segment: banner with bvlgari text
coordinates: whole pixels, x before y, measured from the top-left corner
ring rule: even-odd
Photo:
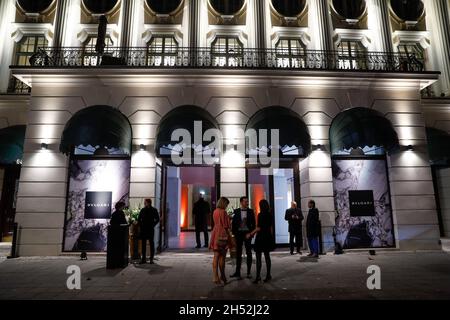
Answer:
[[[69,169],[70,173],[65,230],[64,251],[97,251],[101,252],[106,250],[107,240],[107,226],[116,203],[120,201],[128,203],[130,178],[130,159],[125,159],[97,160],[71,159]]]
[[[335,229],[336,240],[344,249],[367,248],[382,248],[395,246],[391,203],[388,184],[388,177],[385,159],[341,159],[337,158],[332,161],[335,206],[338,214]]]

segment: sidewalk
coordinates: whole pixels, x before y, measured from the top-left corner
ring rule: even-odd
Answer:
[[[298,255],[292,256],[286,251],[277,251],[272,254],[273,282],[255,285],[248,278],[241,281],[233,280],[225,287],[218,287],[213,284],[211,268],[212,255],[205,251],[198,253],[165,252],[157,257],[156,265],[130,265],[123,270],[105,270],[106,257],[89,257],[89,261],[81,261],[76,257],[58,257],[24,258],[9,260],[0,260],[0,299],[170,299],[296,299],[450,299],[450,254],[442,252],[386,252],[371,256],[366,253],[350,253],[339,256],[330,255],[322,256],[317,260]],[[82,271],[81,290],[69,291],[66,286],[67,275],[66,268],[70,265],[79,265]],[[381,290],[367,290],[366,281],[369,275],[365,272],[370,265],[378,265],[381,269]],[[233,272],[231,261],[227,261],[227,276]],[[263,278],[265,275],[265,268],[263,263]]]

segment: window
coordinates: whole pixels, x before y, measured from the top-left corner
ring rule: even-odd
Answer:
[[[20,66],[30,66],[30,58],[41,48],[48,46],[48,42],[43,35],[32,35],[28,36],[24,36],[21,41],[17,44],[16,48],[15,59],[15,65]],[[30,92],[30,88],[27,85],[13,77],[12,76],[10,83],[9,92],[22,93],[26,93]]]
[[[157,36],[152,38],[148,45],[147,54],[147,60],[148,66],[175,66],[178,54],[178,44],[173,36]]]
[[[243,45],[237,37],[232,37],[220,36],[215,39],[212,44],[211,53],[213,62],[213,66],[224,67],[236,67],[242,65],[243,59]]]
[[[355,69],[357,70],[363,68],[366,63],[366,49],[360,41],[348,40],[342,40],[337,47],[338,51],[338,55],[339,69]]]
[[[83,58],[82,56],[84,66],[97,66],[99,62],[99,55],[96,51],[97,36],[90,36],[84,45],[83,52]],[[108,35],[105,39],[105,52],[108,52],[108,49],[110,49],[114,47],[114,43]]]
[[[280,39],[276,45],[277,67],[282,68],[304,68],[306,59],[306,49],[302,42],[298,39]]]
[[[419,44],[415,43],[400,43],[398,46],[398,51],[401,55],[405,55],[407,57],[412,58],[423,59],[424,57],[424,50]]]

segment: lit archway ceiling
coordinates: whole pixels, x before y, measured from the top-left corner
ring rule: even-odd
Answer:
[[[19,5],[25,12],[30,13],[40,13],[48,9],[53,2],[53,0],[19,0],[17,1]]]
[[[159,14],[169,14],[174,12],[181,4],[183,0],[163,0],[165,1],[159,0],[146,0],[148,6],[155,12]]]
[[[70,154],[76,146],[97,146],[100,148],[113,148],[122,150],[126,154],[131,154],[132,132],[131,126],[126,116],[122,114],[119,110],[110,106],[98,105],[85,108],[74,114],[65,127],[61,138],[60,151],[66,154]]]
[[[422,15],[424,11],[424,3],[420,0],[390,0],[392,9],[397,16],[404,21],[417,21]]]
[[[83,2],[85,6],[91,13],[96,14],[104,14],[109,12],[115,7],[118,2],[118,0],[83,0]]]
[[[337,13],[341,16],[347,19],[357,19],[361,17],[363,15],[366,8],[366,1],[364,0],[333,0],[333,6]]]
[[[398,146],[399,142],[397,134],[390,121],[379,112],[372,109],[357,107],[342,112],[334,119],[330,128],[330,142],[332,154],[337,154],[339,151],[353,149],[376,146],[382,147],[388,151],[394,150]]]
[[[210,0],[210,3],[214,10],[218,12],[219,14],[224,15],[233,15],[240,11],[243,6],[245,2],[245,0]]]
[[[299,15],[304,9],[306,5],[306,0],[272,0],[272,4],[275,10],[281,15],[287,17],[295,17]]]
[[[17,126],[13,126],[1,129],[0,130],[0,164],[6,165],[11,164],[15,164],[22,159],[23,155],[23,150],[25,137],[26,127],[25,125],[21,125]]]

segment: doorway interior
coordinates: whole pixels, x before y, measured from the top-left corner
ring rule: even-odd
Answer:
[[[191,249],[196,246],[195,233],[195,222],[192,209],[195,202],[199,199],[200,195],[208,202],[211,208],[211,212],[207,218],[208,224],[208,232],[211,232],[212,216],[212,212],[216,205],[216,201],[218,194],[218,182],[217,175],[218,168],[213,166],[185,166],[179,167],[167,165],[165,168],[166,172],[165,179],[165,231],[164,247],[172,249]],[[204,246],[204,237],[201,233],[201,242]]]
[[[269,175],[265,174],[265,170],[261,170],[261,168],[247,168],[247,189],[250,206],[254,209],[257,214],[259,213],[259,201],[263,199],[268,200],[272,208],[274,223],[275,241],[277,245],[287,245],[289,241],[288,223],[285,219],[285,212],[291,206],[291,202],[295,201],[300,205],[299,163],[296,161],[291,163],[283,165],[282,168],[274,169],[273,174]]]

